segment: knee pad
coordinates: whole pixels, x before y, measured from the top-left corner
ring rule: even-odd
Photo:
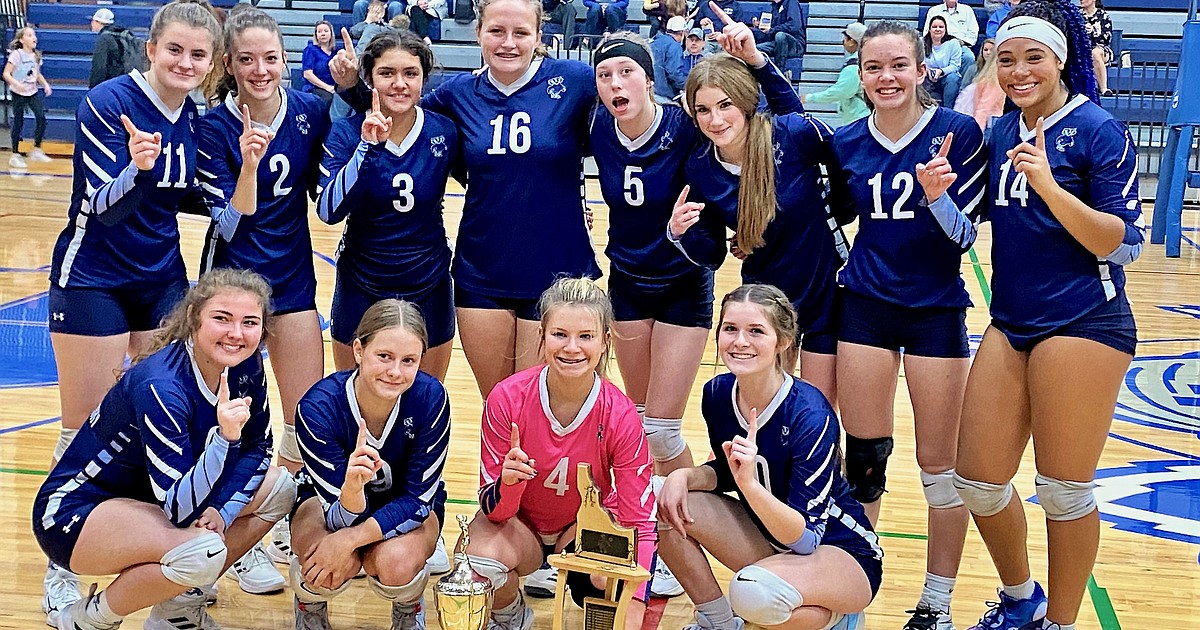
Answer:
[[[679,456],[686,449],[687,445],[682,435],[682,419],[670,419],[645,417],[643,423],[651,456],[656,462],[667,461]]]
[[[279,450],[279,454],[282,458],[291,462],[302,463],[303,457],[299,445],[297,436],[296,427],[285,423]]]
[[[964,478],[956,472],[953,476],[953,484],[963,502],[972,514],[984,517],[993,516],[1005,508],[1011,500],[1013,489],[1011,483],[997,484],[971,480]]]
[[[399,586],[389,586],[384,584],[375,576],[368,576],[368,583],[371,590],[385,600],[396,603],[405,604],[414,603],[420,599],[427,583],[429,575],[427,567],[423,567],[407,584]]]
[[[566,583],[569,588],[571,597],[575,604],[581,608],[583,607],[584,599],[588,597],[600,598],[604,598],[605,594],[605,590],[595,586],[592,582],[589,574],[578,572],[568,572],[567,576]]]
[[[1036,492],[1039,503],[1050,521],[1072,521],[1086,516],[1097,508],[1093,490],[1095,486],[1095,482],[1076,482],[1057,479],[1037,474],[1035,478]]]
[[[756,565],[750,565],[735,573],[729,587],[728,598],[735,613],[747,622],[760,625],[778,625],[787,621],[795,609],[803,606],[803,597],[796,588],[778,576]]]
[[[864,439],[846,433],[846,450],[845,457],[846,475],[851,487],[851,495],[861,503],[874,503],[885,493],[887,460],[893,452],[894,440],[890,437]]]
[[[54,449],[53,456],[56,462],[61,460],[67,449],[79,432],[79,429],[70,429],[65,427],[61,427],[59,436]]]
[[[291,512],[297,500],[297,484],[294,478],[286,468],[279,467],[279,472],[274,485],[268,492],[266,497],[254,513],[254,515],[268,522],[275,523],[281,520]]]
[[[934,509],[950,509],[965,505],[954,485],[954,471],[952,469],[938,473],[929,473],[923,470],[919,472],[926,500],[929,506]]]
[[[347,589],[350,585],[350,579],[336,589],[317,588],[304,581],[302,573],[302,567],[298,557],[292,554],[289,567],[289,581],[295,595],[302,603],[315,603],[326,602]]]
[[[219,535],[214,532],[208,532],[187,541],[168,551],[160,560],[161,570],[164,576],[173,583],[191,588],[208,586],[221,577],[227,557],[227,548]]]
[[[481,556],[469,555],[467,557],[474,572],[491,580],[494,589],[500,589],[508,580],[508,576],[511,570],[500,562],[494,559]]]

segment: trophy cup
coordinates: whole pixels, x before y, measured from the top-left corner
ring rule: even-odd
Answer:
[[[438,580],[434,587],[435,603],[440,625],[443,630],[481,630],[487,627],[491,611],[493,594],[493,586],[490,579],[477,575],[472,568],[466,554],[469,538],[467,516],[459,514],[457,519],[461,532],[459,540],[455,548],[453,570]]]

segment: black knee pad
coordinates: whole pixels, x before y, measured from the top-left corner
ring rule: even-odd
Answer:
[[[593,585],[588,574],[579,572],[568,572],[566,582],[570,590],[571,597],[577,606],[582,607],[585,598],[588,597],[604,598],[605,594],[604,590],[598,588]]]
[[[879,500],[885,491],[887,461],[893,450],[894,440],[890,437],[865,439],[846,434],[846,451],[845,455],[846,475],[851,487],[851,495],[861,503],[871,503]]]

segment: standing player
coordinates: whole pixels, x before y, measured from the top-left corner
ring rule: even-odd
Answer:
[[[301,486],[301,502],[293,517],[293,538],[296,551],[290,573],[295,596],[295,627],[307,630],[329,630],[328,603],[364,568],[372,591],[392,604],[392,630],[424,629],[422,595],[429,575],[425,561],[434,550],[444,516],[446,493],[441,476],[449,446],[450,410],[446,391],[437,379],[418,370],[427,342],[426,328],[417,306],[388,298],[369,307],[361,319],[351,347],[357,368],[332,374],[315,385],[303,398],[298,409],[299,431],[308,482]]]
[[[893,446],[893,408],[901,357],[913,409],[917,459],[928,505],[927,571],[924,589],[906,630],[951,630],[950,601],[965,539],[968,515],[952,483],[955,461],[955,441],[969,361],[965,316],[970,300],[959,272],[961,256],[975,240],[973,217],[984,194],[986,160],[980,128],[970,117],[936,106],[924,90],[924,45],[915,29],[889,20],[871,26],[864,36],[859,59],[864,92],[874,105],[874,114],[839,129],[833,141],[836,163],[830,174],[833,184],[846,186],[860,225],[847,266],[840,275],[847,291],[839,336],[837,376],[846,441],[846,469],[854,497],[863,503],[869,517],[876,523],[884,490],[886,465]]]
[[[75,116],[79,124],[74,147],[74,176],[68,224],[56,241],[50,275],[49,325],[59,378],[62,430],[53,455],[56,462],[111,386],[126,357],[144,353],[158,324],[185,292],[187,285],[180,249],[176,214],[180,211],[208,214],[195,179],[196,144],[193,132],[197,112],[187,93],[199,86],[213,64],[214,51],[220,40],[218,23],[201,5],[176,1],[162,7],[153,18],[147,52],[152,65],[145,74],[135,71],[89,90]],[[52,625],[61,609],[79,598],[77,578],[52,564],[46,575],[44,608]]]
[[[297,401],[323,374],[323,342],[315,302],[316,283],[307,218],[308,197],[315,187],[320,148],[329,124],[324,102],[310,94],[283,89],[280,83],[287,66],[281,32],[275,20],[261,10],[247,7],[231,16],[225,24],[224,63],[221,103],[199,122],[198,174],[213,216],[201,265],[202,271],[222,267],[252,269],[263,276],[272,287],[272,333],[268,347],[284,410],[284,429],[278,462],[294,473],[299,471],[301,456],[295,437],[294,416]],[[256,546],[251,555],[234,565],[242,588],[254,594],[282,589],[286,581],[266,565],[262,549]],[[286,564],[290,552],[285,519],[272,535],[271,556]]]
[[[145,629],[217,628],[207,614],[204,591],[294,506],[296,485],[286,469],[270,466],[271,435],[266,382],[260,351],[269,310],[270,289],[260,276],[248,271],[223,269],[204,274],[168,318],[145,359],[140,357],[105,397],[39,490],[33,509],[33,528],[39,544],[55,564],[89,575],[118,574],[109,587],[60,611],[56,626],[60,630],[108,630],[117,628],[126,615],[153,605]]]
[[[483,417],[480,503],[482,511],[472,520],[468,552],[474,570],[491,579],[496,589],[490,628],[530,630],[534,612],[526,606],[517,579],[538,569],[548,555],[562,550],[575,539],[575,520],[581,501],[575,482],[578,463],[590,463],[603,504],[623,526],[638,529],[637,561],[648,569],[655,552],[654,494],[650,486],[651,456],[634,403],[603,376],[610,348],[611,303],[591,279],[565,278],[557,280],[543,295],[537,306],[542,318],[542,356],[546,365],[528,368],[500,382],[487,398]],[[567,579],[577,604],[599,588],[584,575],[571,573]],[[648,584],[641,587],[630,610],[626,628],[640,628]]]
[[[993,129],[989,188],[990,212],[994,228],[992,323],[985,333],[968,380],[955,485],[973,516],[1003,583],[998,602],[974,628],[980,630],[1003,628],[1073,630],[1099,545],[1099,516],[1093,494],[1095,469],[1106,440],[1119,389],[1136,348],[1136,327],[1124,289],[1124,267],[1138,258],[1146,235],[1137,190],[1137,146],[1126,127],[1099,107],[1083,14],[1067,0],[1028,0],[1017,6],[997,34],[998,78],[1006,94],[1020,109],[1001,118]],[[1023,502],[1013,496],[1012,480],[1031,434],[1035,443],[1036,493],[1045,513],[1049,556],[1049,601],[1031,577]]]
[[[454,326],[454,298],[449,269],[451,256],[442,216],[446,180],[459,154],[457,133],[451,120],[417,106],[423,83],[434,64],[432,52],[420,38],[406,31],[378,34],[367,47],[362,58],[363,71],[373,88],[371,111],[335,122],[326,145],[318,204],[318,216],[329,225],[348,219],[339,255],[331,325],[335,364],[342,371],[356,364],[351,346],[360,320],[370,305],[383,298],[399,298],[416,303],[429,327],[429,349],[422,358],[421,368],[441,381],[445,376],[450,358]]]
[[[700,466],[676,470],[665,481],[659,500],[661,526],[660,551],[696,606],[696,622],[690,630],[741,630],[745,621],[765,627],[860,629],[863,611],[878,591],[882,576],[882,551],[877,538],[841,472],[838,422],[833,408],[816,387],[788,374],[786,352],[798,337],[798,319],[786,295],[774,286],[742,285],[723,299],[717,337],[718,352],[728,371],[705,384],[702,409],[715,459]],[[735,572],[727,598],[722,593],[704,551]],[[736,490],[737,500],[724,494]]]

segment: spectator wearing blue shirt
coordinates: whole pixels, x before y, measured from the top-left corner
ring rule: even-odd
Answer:
[[[753,31],[759,50],[765,54],[771,56],[776,65],[782,68],[786,59],[803,55],[806,43],[806,38],[798,0],[772,0],[771,19],[769,24],[759,23],[758,28]]]
[[[925,87],[936,100],[947,107],[952,108],[959,92],[962,81],[963,57],[963,47],[959,41],[947,33],[947,23],[943,17],[937,16],[930,20],[929,33],[924,37],[926,52],[926,65],[928,72],[925,82]]]
[[[689,25],[685,17],[675,16],[667,20],[665,32],[660,32],[650,42],[654,71],[654,89],[656,100],[661,103],[671,102],[682,93],[688,75],[684,65],[684,54],[682,44]]]
[[[697,22],[708,35],[711,41],[715,41],[714,25],[719,25],[723,27],[724,23],[710,6],[709,2],[701,0],[698,3],[698,9],[695,17]],[[729,16],[736,20],[740,17],[740,6],[738,0],[714,0],[716,5]]]
[[[998,28],[1014,7],[1020,4],[1020,0],[1005,0],[1003,4],[990,15],[986,28],[986,36],[989,38],[995,38]]]
[[[702,28],[692,28],[688,33],[683,43],[684,49],[683,65],[685,75],[690,73],[691,69],[703,58],[719,50],[719,46],[717,44],[705,41],[705,34]]]
[[[305,82],[301,87],[302,91],[315,94],[323,100],[328,106],[332,100],[336,89],[328,64],[336,52],[336,46],[333,34],[333,28],[331,23],[322,19],[315,24],[313,40],[305,47],[302,56],[302,65]]]
[[[605,32],[615,32],[623,29],[627,18],[629,0],[614,0],[610,2],[602,0],[582,0],[587,8],[587,13],[585,23],[585,32],[589,35],[601,35]]]

